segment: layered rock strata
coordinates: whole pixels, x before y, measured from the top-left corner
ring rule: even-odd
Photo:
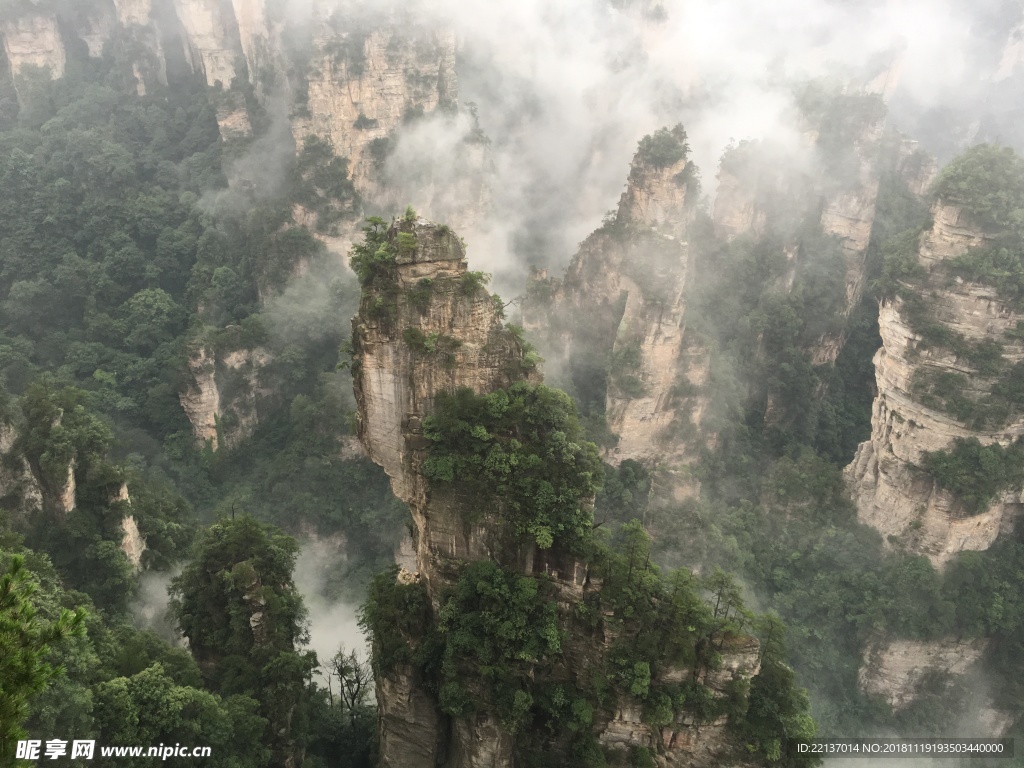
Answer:
[[[859,673],[859,685],[866,693],[882,697],[894,711],[899,711],[911,705],[918,697],[918,688],[930,673],[961,677],[981,658],[987,647],[987,640],[962,641],[955,639],[935,642],[899,640],[873,643],[866,649],[864,662]]]
[[[862,444],[845,474],[861,520],[941,566],[960,550],[986,550],[1000,534],[1011,528],[1024,500],[1019,491],[1005,491],[980,512],[969,511],[960,500],[920,469],[924,453],[949,449],[957,438],[976,438],[983,444],[1007,445],[1024,434],[1024,420],[1017,416],[1012,422],[992,431],[973,430],[942,409],[921,404],[920,382],[944,375],[964,376],[971,382],[964,394],[974,399],[984,397],[993,382],[947,348],[927,348],[909,323],[907,302],[898,297],[881,302],[879,324],[883,345],[874,358],[878,394],[873,405],[871,439]],[[957,206],[938,201],[932,209],[933,226],[921,236],[917,259],[929,276],[911,289],[928,296],[927,303],[935,321],[973,346],[986,341],[1001,344],[1004,364],[1024,360],[1024,343],[1013,336],[1024,316],[999,298],[996,288],[945,277],[942,264],[988,242],[988,235]]]

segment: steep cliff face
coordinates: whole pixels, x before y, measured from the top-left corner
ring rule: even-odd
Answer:
[[[257,89],[257,93],[263,97],[265,82],[273,70],[280,69],[283,63],[279,34],[279,30],[269,17],[265,0],[232,0],[235,22],[237,26],[240,47],[244,55],[250,81]]]
[[[430,580],[435,572],[432,562],[448,557],[475,559],[487,556],[482,530],[466,531],[454,519],[431,519],[425,480],[417,470],[425,443],[422,434],[422,419],[431,411],[437,393],[467,388],[481,394],[505,387],[524,376],[523,346],[502,324],[500,313],[486,290],[468,281],[464,247],[455,235],[424,220],[400,221],[394,230],[415,237],[415,248],[398,255],[394,291],[364,293],[361,311],[353,323],[358,374],[355,378],[359,436],[371,458],[388,472],[395,495],[410,505],[417,530],[418,571]],[[425,339],[434,339],[434,351],[408,344],[409,328]],[[422,299],[410,299],[410,292],[416,290],[427,293],[426,312]]]
[[[375,192],[374,182],[389,150],[389,139],[404,121],[454,104],[457,97],[454,35],[415,28],[398,22],[362,30],[338,31],[339,19],[323,16],[317,23],[311,67],[308,76],[308,97],[293,121],[293,132],[300,146],[306,136],[312,134],[329,141],[339,156],[348,158],[351,177],[360,192]]]
[[[639,246],[630,256],[630,264],[607,262],[602,270],[611,281],[618,272],[621,276],[620,295],[625,290],[626,300],[611,352],[613,360],[633,353],[636,366],[633,375],[640,385],[631,393],[615,380],[607,395],[606,410],[609,426],[620,439],[612,453],[613,459],[664,460],[667,432],[681,419],[699,422],[703,402],[685,403],[672,392],[681,378],[695,388],[704,385],[708,369],[699,345],[689,350],[685,336],[685,294],[689,265],[688,243],[681,239],[685,235],[687,188],[679,176],[694,170],[686,158],[666,167],[653,167],[639,158],[634,163],[618,212],[619,219],[631,227],[651,229],[638,238]],[[581,251],[580,269],[589,269],[582,263],[588,256]]]
[[[51,78],[56,79],[64,75],[66,57],[64,45],[56,17],[44,15],[24,15],[3,23],[2,30],[5,52],[8,59],[10,70],[15,76],[22,74],[27,67],[36,67],[48,70]]]
[[[527,308],[528,322],[541,334],[551,331],[540,327],[546,324],[562,335],[560,340],[571,369],[587,370],[604,357],[610,360],[604,409],[610,430],[619,437],[605,458],[615,464],[627,459],[678,465],[685,461],[708,401],[700,392],[708,380],[709,355],[699,341],[687,334],[685,297],[691,265],[689,247],[685,239],[693,188],[688,181],[697,174],[685,153],[665,164],[646,158],[642,148],[636,157],[615,218],[585,240],[550,302],[549,317],[533,316],[540,308]]]
[[[167,61],[164,46],[164,31],[155,18],[153,0],[113,0],[115,10],[118,44],[131,49],[132,53],[130,57],[135,88],[138,95],[145,95],[150,88],[167,84]]]
[[[423,421],[431,413],[439,393],[466,387],[482,395],[519,381],[540,379],[516,334],[503,326],[498,304],[468,273],[462,243],[450,231],[421,219],[406,218],[395,223],[384,236],[395,254],[391,271],[366,279],[359,316],[353,321],[354,377],[360,437],[372,459],[387,471],[396,494],[409,504],[414,524],[416,573],[399,571],[399,584],[424,586],[434,611],[443,605],[468,562],[495,561],[517,573],[540,577],[550,584],[559,613],[569,627],[576,609],[594,598],[601,585],[585,558],[566,551],[541,549],[530,537],[511,542],[510,524],[499,500],[493,509],[480,509],[471,496],[427,480],[423,468],[431,441],[423,435]],[[380,714],[381,766],[429,768],[441,763],[458,768],[510,768],[517,763],[520,737],[478,691],[483,682],[470,676],[465,688],[478,704],[469,718],[445,714],[438,699],[423,687],[422,672],[408,664],[396,664],[377,677],[377,694]],[[663,754],[666,766],[711,765],[732,747],[723,717],[708,723],[681,715],[660,727],[651,726],[634,700],[621,699],[616,707],[593,714],[595,742],[611,749],[645,748]],[[725,643],[721,649],[723,663],[716,668],[672,669],[665,673],[666,683],[698,682],[717,698],[758,673],[759,654],[757,641],[743,636]],[[568,629],[560,657],[544,675],[564,685],[599,669],[615,638]]]
[[[245,73],[236,71],[238,60],[242,53],[238,26],[231,5],[226,5],[218,0],[175,0],[174,5],[180,22],[186,33],[194,70],[204,74],[208,86],[215,87],[218,83],[226,90],[237,75]]]
[[[164,4],[146,0],[97,0],[87,12],[71,17],[27,13],[5,22],[1,30],[11,73],[20,74],[29,66],[47,68],[54,79],[64,75],[67,49],[61,35],[62,28],[82,38],[92,56],[99,56],[108,42],[113,44],[140,96],[168,82],[168,70],[192,72],[216,89],[217,121],[225,141],[250,137],[254,131],[244,91],[249,85],[271,112],[285,105],[290,111],[291,129],[299,148],[310,134],[327,141],[339,157],[348,158],[351,177],[359,193],[369,200],[386,193],[381,181],[384,164],[402,127],[439,109],[454,110],[457,97],[454,34],[397,11],[338,8],[331,1],[319,0],[288,14],[265,0],[170,0]],[[482,172],[459,173],[447,190],[417,189],[418,199],[433,199],[445,214],[480,207]],[[461,169],[487,167],[482,145],[467,143],[457,162]],[[295,43],[312,30],[310,40]]]
[[[193,432],[199,445],[210,445],[214,451],[223,445],[231,447],[251,434],[258,422],[258,403],[267,393],[261,383],[260,377],[270,358],[262,348],[235,351],[218,356],[212,349],[202,345],[195,350],[189,360],[190,383],[186,390],[179,394],[179,400],[193,428]]]
[[[845,474],[862,520],[941,566],[959,550],[986,550],[1000,533],[1011,528],[1024,500],[1019,492],[1005,491],[982,511],[968,510],[962,502],[920,469],[923,453],[949,449],[956,438],[976,438],[983,444],[1007,445],[1024,433],[1024,421],[1019,420],[988,430],[972,429],[929,399],[933,383],[943,376],[966,377],[965,397],[984,398],[995,379],[946,347],[927,347],[908,319],[912,313],[907,301],[898,297],[882,302],[879,323],[883,345],[874,358],[878,394],[873,406],[871,440],[861,445]],[[921,236],[917,258],[929,277],[913,290],[923,292],[935,322],[972,345],[989,342],[1001,345],[1003,361],[1015,362],[1024,358],[1024,343],[1012,336],[1024,316],[1003,302],[992,287],[946,278],[941,269],[943,262],[988,242],[987,235],[967,218],[959,207],[938,201],[932,211],[933,227]]]
[[[28,463],[22,455],[14,449],[17,436],[16,428],[11,424],[0,421],[0,499],[5,509],[13,512],[16,523],[26,520],[41,510],[43,505],[43,495],[41,486],[34,476]]]
[[[874,643],[866,650],[864,664],[859,673],[859,684],[864,692],[882,697],[895,712],[910,706],[919,696],[919,687],[929,674],[937,674],[961,677],[981,658],[987,647],[987,640],[965,641],[950,639],[945,641],[933,642],[898,640]]]
[[[866,122],[853,143],[852,156],[856,170],[847,184],[826,196],[820,220],[823,234],[838,237],[841,242],[846,269],[845,278],[845,302],[841,313],[846,318],[860,304],[863,294],[868,246],[874,222],[880,179],[878,164],[879,147],[884,125],[884,118]],[[824,336],[813,351],[812,362],[817,365],[834,363],[845,341],[843,332]]]
[[[730,170],[723,168],[718,175],[718,185],[713,207],[713,217],[716,233],[725,240],[731,240],[743,234],[750,234],[758,238],[764,233],[767,215],[766,211],[759,205],[757,197],[758,185],[746,183]]]
[[[477,284],[466,288],[467,265],[463,245],[453,233],[420,219],[400,221],[389,236],[395,241],[400,233],[414,237],[414,247],[398,254],[393,284],[364,292],[360,313],[353,321],[355,394],[358,405],[358,434],[371,458],[389,474],[395,494],[409,505],[415,527],[417,574],[401,576],[408,582],[423,578],[434,601],[450,579],[450,563],[490,558],[489,515],[473,527],[464,525],[455,500],[431,499],[426,480],[419,470],[428,442],[422,435],[422,420],[432,409],[437,394],[467,387],[480,394],[507,386],[521,376],[524,348],[503,326],[500,315],[488,292]],[[377,679],[382,766],[415,768],[436,766],[439,756],[450,750],[458,766],[511,766],[510,744],[488,717],[458,724],[449,738],[437,701],[419,686],[411,668],[401,667]],[[421,339],[434,338],[436,354],[409,346],[405,329],[416,329]],[[411,290],[427,290],[427,301],[410,299]]]

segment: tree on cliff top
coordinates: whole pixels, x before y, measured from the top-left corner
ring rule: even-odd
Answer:
[[[194,561],[171,583],[171,608],[210,687],[224,695],[251,695],[260,702],[261,714],[269,721],[275,752],[294,751],[294,734],[303,732],[298,722],[305,714],[307,684],[317,661],[314,653],[296,650],[308,640],[303,602],[291,579],[298,548],[297,541],[275,529],[246,516],[212,525],[201,538]]]
[[[639,143],[636,158],[642,162],[657,168],[665,168],[673,165],[687,157],[690,150],[686,132],[681,123],[671,128],[664,127],[649,135],[643,137]]]
[[[943,169],[932,190],[936,197],[960,206],[986,229],[1009,230],[1018,238],[1024,236],[1024,161],[1009,147],[981,144],[967,150]]]

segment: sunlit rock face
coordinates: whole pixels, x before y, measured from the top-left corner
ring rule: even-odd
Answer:
[[[914,385],[921,377],[949,373],[966,375],[971,396],[984,396],[992,382],[946,349],[925,349],[907,322],[905,301],[897,298],[882,302],[878,319],[883,345],[874,358],[878,394],[873,404],[871,440],[862,444],[845,474],[861,520],[942,567],[958,551],[987,549],[1000,534],[1011,530],[1024,500],[1019,492],[1004,492],[985,509],[972,515],[954,495],[938,486],[932,477],[919,468],[924,453],[949,449],[957,438],[976,438],[983,444],[1009,444],[1024,433],[1024,420],[1019,419],[989,432],[973,431],[948,413],[923,405]],[[938,201],[932,209],[933,227],[922,235],[918,253],[919,264],[932,271],[926,285],[928,307],[936,320],[971,343],[990,341],[1001,343],[1005,362],[1014,363],[1024,359],[1024,343],[1008,335],[1024,317],[999,299],[995,288],[958,280],[948,280],[934,271],[938,264],[988,242],[988,235],[970,221],[959,207]]]

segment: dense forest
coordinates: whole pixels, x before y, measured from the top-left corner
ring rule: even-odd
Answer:
[[[38,79],[20,111],[9,92],[0,137],[3,146],[2,329],[3,428],[43,486],[44,515],[22,516],[16,485],[6,488],[2,517],[2,617],[20,634],[4,635],[0,761],[13,758],[16,739],[25,733],[94,738],[105,744],[180,743],[211,745],[214,765],[278,765],[284,754],[306,753],[308,765],[367,764],[373,723],[365,664],[346,655],[321,660],[327,679],[303,647],[305,612],[291,582],[297,542],[267,522],[295,534],[347,537],[353,555],[335,563],[328,579],[333,596],[358,601],[371,575],[386,566],[404,529],[404,511],[390,495],[386,479],[367,459],[343,459],[342,439],[348,434],[352,384],[337,362],[359,289],[306,229],[290,226],[292,200],[345,202],[352,194],[343,162],[323,162],[323,147],[310,140],[298,154],[286,182],[270,198],[217,207],[210,195],[230,194],[225,173],[234,148],[221,142],[211,92],[187,80],[143,98],[124,92],[116,62],[81,57],[60,80]],[[260,348],[272,357],[273,396],[255,433],[228,451],[198,446],[178,399],[187,382],[189,355],[204,347],[219,352]],[[147,545],[139,565],[145,573],[172,575],[191,562],[174,583],[176,622],[190,642],[191,652],[133,621],[139,575],[120,547],[124,514],[130,513]],[[266,644],[242,648],[231,606],[245,607],[244,573],[260,572],[262,597],[270,603]],[[75,512],[48,503],[64,488],[72,466]],[[282,276],[303,258],[310,265],[307,277],[286,285]]]

